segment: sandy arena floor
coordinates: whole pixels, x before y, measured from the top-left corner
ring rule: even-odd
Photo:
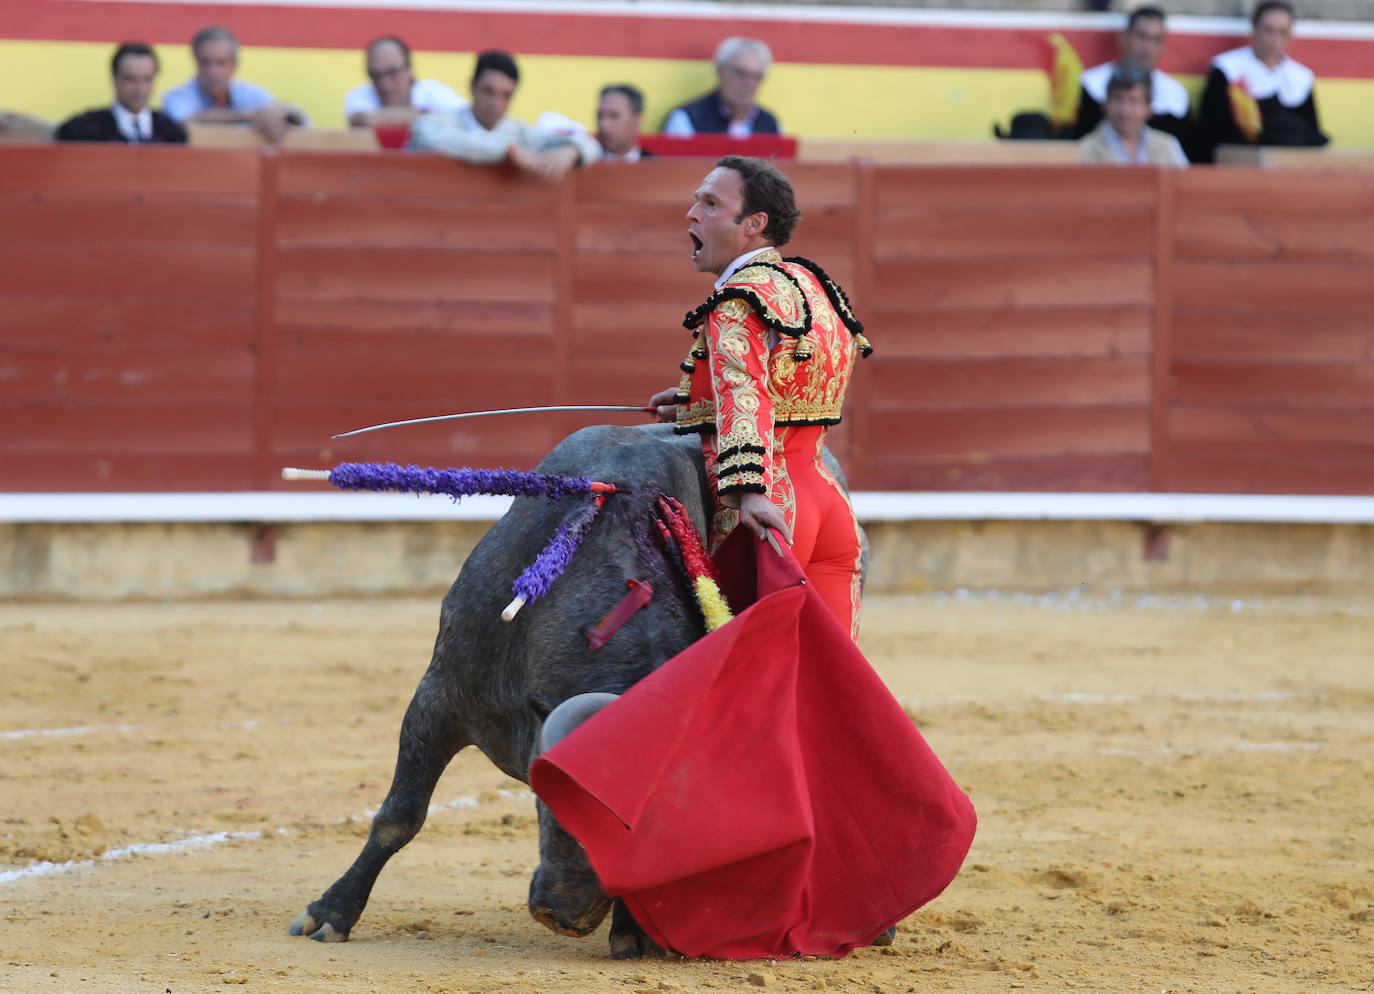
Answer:
[[[471,749],[450,766],[426,829],[385,871],[351,942],[333,946],[288,937],[286,925],[350,864],[389,781],[401,714],[431,652],[438,600],[0,606],[0,989],[184,994],[195,991],[385,992],[801,990],[862,991],[1302,991],[1374,989],[1374,612],[1356,601],[975,595],[870,600],[863,648],[979,808],[981,828],[963,873],[943,896],[902,925],[896,944],[838,961],[612,963],[604,935],[575,940],[544,931],[524,911],[529,874],[537,861],[533,800]]]

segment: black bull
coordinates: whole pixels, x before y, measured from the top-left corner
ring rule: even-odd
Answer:
[[[577,695],[601,692],[619,694],[705,634],[702,618],[681,571],[656,534],[657,495],[668,494],[682,503],[703,535],[709,498],[699,439],[674,435],[668,425],[586,428],[565,439],[538,465],[538,471],[588,477],[617,485],[566,571],[544,597],[528,605],[509,624],[500,620],[515,577],[534,560],[558,526],[584,504],[585,497],[555,501],[520,497],[474,548],[444,599],[433,657],[404,715],[393,782],[372,823],[364,848],[351,867],[292,923],[289,932],[323,941],[346,941],[385,863],[418,833],[440,776],[457,751],[474,744],[504,773],[527,784],[530,764],[540,753],[540,730],[553,707]],[[528,908],[536,919],[561,934],[584,935],[596,929],[611,906],[580,846],[539,802],[540,863],[531,880]],[[601,649],[590,649],[586,632],[626,595],[628,578],[650,582],[654,596]],[[618,902],[611,932],[611,951],[618,957],[638,955],[652,946]],[[826,451],[828,467],[842,480],[837,463]]]

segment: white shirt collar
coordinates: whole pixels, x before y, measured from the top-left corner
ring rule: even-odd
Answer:
[[[721,289],[731,276],[748,262],[757,256],[776,247],[767,245],[738,256],[732,263],[723,270],[722,274],[715,284],[715,290]]]
[[[144,142],[152,139],[152,110],[146,106],[136,115],[131,112],[117,100],[112,103],[112,112],[118,129],[123,136],[131,142]]]

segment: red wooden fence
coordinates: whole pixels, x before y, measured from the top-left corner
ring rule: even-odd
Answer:
[[[427,156],[149,147],[4,146],[0,161],[0,490],[232,490],[276,488],[281,465],[328,466],[345,459],[388,459],[440,465],[532,466],[578,419],[522,417],[417,427],[333,443],[329,435],[366,424],[468,409],[562,403],[639,403],[674,380],[688,338],[677,322],[710,288],[690,266],[683,214],[708,162],[597,166],[555,187]],[[878,351],[855,375],[846,422],[831,437],[858,489],[1211,491],[1374,494],[1374,181],[1369,176],[1199,169],[1183,173],[1045,166],[962,168],[789,164],[805,217],[790,251],[816,259],[848,289]]]

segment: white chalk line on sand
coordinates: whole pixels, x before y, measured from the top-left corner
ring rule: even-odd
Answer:
[[[63,874],[129,859],[136,856],[163,856],[213,848],[226,843],[256,841],[293,834],[290,829],[279,827],[273,830],[203,833],[191,833],[171,842],[137,843],[110,850],[90,859],[58,862],[40,861],[21,867],[0,868],[0,884],[11,883],[22,879]],[[477,807],[484,802],[478,798],[463,796],[451,801],[428,806],[428,814],[433,815]],[[501,789],[497,791],[499,800],[527,800],[533,797],[532,792]],[[372,819],[377,812],[367,810],[339,819],[337,823],[343,824]]]
[[[150,730],[137,724],[119,724],[117,725],[85,725],[45,729],[25,729],[0,731],[0,741],[20,741],[28,739],[58,739],[105,734],[135,735]],[[272,725],[283,725],[291,723],[293,719],[281,718],[272,720],[260,719],[245,720],[223,723],[222,728],[234,730],[251,730]]]

